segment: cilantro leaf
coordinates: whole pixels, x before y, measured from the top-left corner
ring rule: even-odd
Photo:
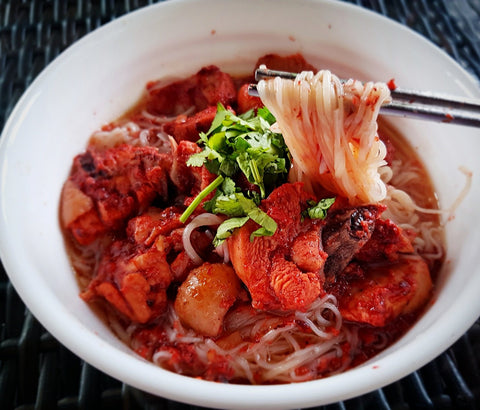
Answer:
[[[257,115],[265,120],[270,125],[274,124],[276,121],[276,120],[272,113],[266,107],[262,107],[257,110]]]
[[[262,227],[251,235],[256,236],[272,236],[275,232],[277,228],[277,224],[274,219],[267,214],[259,208],[257,206],[253,200],[244,197],[243,194],[236,194],[237,199],[240,204],[245,211],[248,216]],[[257,233],[261,230],[262,234]],[[253,236],[249,239],[253,240]]]
[[[222,213],[233,217],[225,221],[218,227],[214,242],[217,246],[233,233],[232,227],[237,228],[243,226],[250,218],[261,226],[261,227],[252,233],[250,239],[252,242],[255,237],[262,236],[271,236],[275,233],[277,226],[276,221],[259,208],[252,199],[246,198],[241,192],[237,192],[228,196],[220,195],[215,199],[215,205],[213,209]]]
[[[232,235],[235,229],[243,226],[250,218],[247,216],[243,217],[230,218],[228,219],[218,226],[216,235],[213,241],[214,247],[218,247],[223,241]]]
[[[187,162],[188,166],[200,166],[205,165],[210,172],[227,177],[236,178],[241,171],[249,182],[258,186],[263,200],[277,185],[286,181],[290,164],[290,154],[281,134],[271,131],[270,126],[275,122],[275,118],[266,107],[258,109],[256,114],[253,109],[241,115],[236,115],[221,104],[217,105],[217,113],[207,133],[201,133],[199,143],[203,147],[202,151],[191,156]]]
[[[323,219],[326,217],[328,209],[332,206],[335,201],[335,198],[325,198],[316,203],[316,205],[314,201],[309,205],[313,205],[305,211],[304,215],[312,219]]]
[[[272,236],[277,228],[276,222],[258,207],[262,199],[266,198],[273,189],[287,180],[291,157],[282,135],[271,130],[271,125],[275,123],[275,118],[266,107],[237,115],[218,103],[216,115],[208,131],[199,135],[199,145],[203,148],[201,152],[192,155],[187,162],[188,166],[204,166],[211,172],[218,175],[217,179],[199,194],[181,217],[182,222],[186,220],[207,195],[215,191],[214,197],[202,205],[206,211],[231,217],[219,226],[214,241],[215,247],[232,234],[233,230],[244,225],[248,219],[254,220],[261,227],[251,234],[251,240],[258,236]],[[253,190],[243,192],[234,182],[243,177],[258,188],[259,193]]]
[[[209,150],[203,150],[203,151],[193,154],[192,154],[186,162],[187,166],[197,167],[201,167],[204,163],[209,154]]]

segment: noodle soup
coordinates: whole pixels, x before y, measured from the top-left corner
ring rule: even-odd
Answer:
[[[116,334],[141,356],[169,370],[189,376],[231,383],[268,384],[307,381],[342,372],[367,360],[396,341],[414,323],[430,300],[436,275],[445,255],[443,233],[434,191],[423,166],[401,135],[381,121],[376,138],[376,117],[372,119],[375,139],[385,150],[377,168],[385,191],[381,201],[363,202],[335,191],[334,185],[321,186],[298,171],[298,159],[277,126],[281,119],[264,108],[263,100],[247,95],[246,86],[253,77],[234,78],[211,65],[196,74],[168,85],[157,82],[147,83],[145,96],[129,113],[92,134],[86,151],[76,156],[62,193],[60,217],[71,260],[79,280],[82,298],[100,311]],[[299,55],[284,57],[269,55],[258,60],[271,68],[299,71],[315,69]]]

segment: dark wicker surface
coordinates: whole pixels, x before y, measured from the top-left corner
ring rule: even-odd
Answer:
[[[0,409],[163,409],[194,409],[194,407],[147,395],[104,374],[82,361],[57,342],[36,320],[18,297],[0,263]],[[20,96],[42,69],[68,46],[90,31],[128,12],[156,2],[152,0],[0,0],[0,129]],[[418,371],[387,387],[355,399],[318,408],[325,409],[480,409],[480,320],[471,328],[454,346]],[[473,75],[480,79],[480,0],[351,0],[351,2],[385,15],[410,27],[441,47]]]

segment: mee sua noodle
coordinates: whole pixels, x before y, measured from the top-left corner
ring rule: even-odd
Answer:
[[[445,252],[435,193],[422,163],[400,134],[377,118],[381,104],[390,99],[386,84],[361,83],[352,79],[344,83],[328,71],[317,72],[300,54],[283,57],[271,53],[259,59],[251,74],[236,78],[214,66],[206,66],[191,76],[169,83],[154,81],[147,83],[144,96],[129,112],[93,133],[84,152],[76,154],[60,200],[60,220],[70,260],[77,276],[82,300],[90,304],[117,336],[142,357],[170,371],[215,382],[265,384],[300,382],[326,377],[360,365],[398,340],[415,322],[429,303]],[[247,95],[254,69],[263,64],[273,69],[301,72],[294,82],[276,79],[258,83],[260,98]]]
[[[370,83],[363,84],[357,80],[349,80],[343,84],[340,79],[327,70],[323,70],[315,74],[309,70],[298,74],[295,80],[284,79],[277,77],[271,81],[262,80],[256,85],[261,99],[277,119],[279,127],[292,154],[294,168],[292,172],[298,174],[298,178],[324,187],[347,198],[354,204],[376,202],[383,200],[386,195],[386,187],[377,169],[385,165],[386,147],[377,135],[377,119],[381,105],[390,100],[390,91],[385,83]]]

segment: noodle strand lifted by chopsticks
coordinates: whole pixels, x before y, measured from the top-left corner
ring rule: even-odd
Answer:
[[[258,83],[257,88],[262,101],[277,119],[277,123],[292,154],[295,179],[304,181],[312,189],[318,185],[349,199],[352,204],[377,203],[386,197],[386,187],[380,176],[379,168],[385,165],[386,147],[377,134],[377,118],[381,105],[390,100],[390,91],[385,83],[369,83],[363,84],[357,80],[350,80],[345,83],[325,69],[314,74],[308,71],[298,74],[295,80],[283,79],[279,77],[268,81],[263,80]]]

